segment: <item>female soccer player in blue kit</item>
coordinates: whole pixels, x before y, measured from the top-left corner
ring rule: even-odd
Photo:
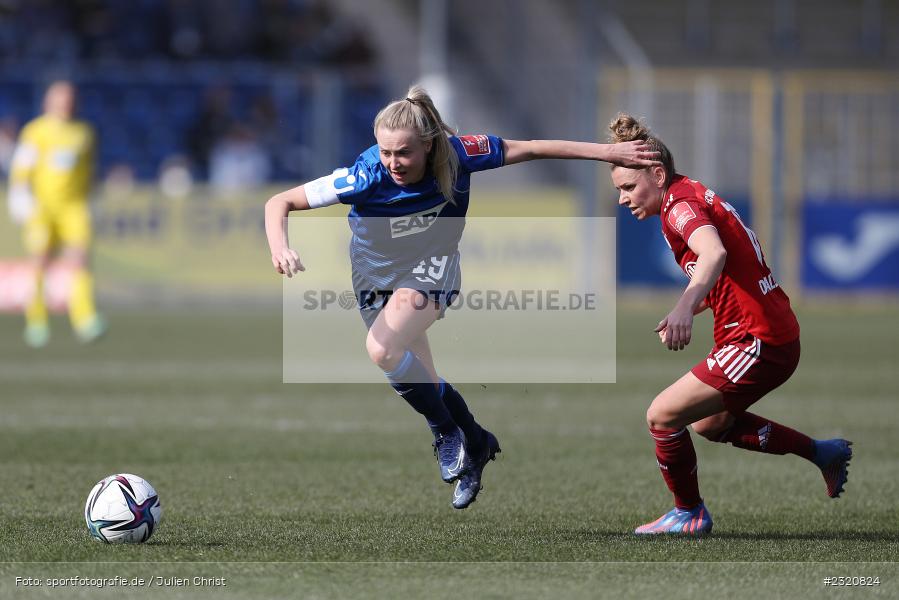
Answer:
[[[551,158],[597,160],[631,168],[658,165],[658,154],[642,142],[602,144],[557,140],[514,141],[483,134],[459,136],[443,121],[428,94],[420,86],[413,86],[406,97],[389,103],[374,119],[376,144],[363,152],[352,166],[273,196],[265,206],[265,225],[274,270],[289,277],[305,268],[288,241],[285,216],[292,210],[304,210],[339,203],[351,205],[349,219],[353,235],[350,251],[356,297],[368,331],[366,346],[370,359],[383,370],[394,390],[425,418],[435,437],[434,447],[444,482],[455,482],[452,505],[459,510],[468,507],[480,492],[483,467],[501,450],[496,437],[477,423],[459,392],[437,375],[426,333],[458,293],[461,280],[459,243],[469,202],[470,174],[530,160]]]

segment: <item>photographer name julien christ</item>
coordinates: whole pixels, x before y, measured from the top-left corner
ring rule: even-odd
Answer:
[[[224,587],[228,586],[226,577],[213,577],[195,576],[191,578],[157,576],[146,579],[142,577],[125,577],[117,575],[112,577],[72,577],[54,578],[16,577],[15,587],[41,587],[45,586],[49,588],[82,587],[104,588],[113,587]]]
[[[223,577],[205,577],[197,576],[190,578],[170,577],[157,576],[153,578],[156,586],[161,587],[223,587],[227,586],[227,580]]]

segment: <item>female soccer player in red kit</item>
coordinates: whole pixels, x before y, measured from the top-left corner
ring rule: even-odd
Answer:
[[[758,238],[731,206],[703,184],[676,173],[670,151],[642,122],[622,113],[610,125],[613,142],[645,140],[652,149],[661,152],[662,166],[639,168],[612,167],[612,180],[619,193],[619,204],[628,208],[639,221],[659,214],[664,237],[690,281],[676,305],[655,330],[668,350],[681,350],[690,342],[694,315],[710,307],[714,316],[714,347],[708,356],[656,397],[647,411],[647,423],[656,445],[656,457],[663,476],[674,497],[676,507],[658,519],[635,529],[638,535],[668,533],[699,535],[712,530],[712,519],[699,492],[696,455],[687,426],[709,440],[768,454],[796,454],[816,464],[823,473],[829,497],[836,498],[843,490],[852,453],[851,442],[841,439],[820,441],[746,410],[749,406],[789,379],[798,365],[800,353],[799,326],[788,299],[767,267]]]

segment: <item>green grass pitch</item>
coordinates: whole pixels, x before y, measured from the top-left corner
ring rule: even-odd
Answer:
[[[330,598],[365,597],[589,598],[726,596],[730,598],[839,597],[848,590],[823,585],[824,576],[878,576],[880,584],[855,591],[870,597],[899,597],[899,419],[896,347],[899,313],[895,308],[802,311],[803,359],[792,381],[754,407],[755,411],[817,437],[845,436],[856,443],[845,497],[829,500],[818,470],[801,459],[756,454],[694,438],[700,462],[700,483],[716,527],[705,539],[635,539],[632,528],[670,509],[671,499],[658,472],[643,415],[653,396],[709,350],[708,317],[697,318],[699,335],[685,353],[665,352],[651,331],[667,308],[619,310],[617,384],[589,386],[460,385],[477,417],[498,434],[504,451],[485,471],[485,489],[470,510],[453,511],[450,487],[440,482],[425,423],[386,386],[282,386],[280,311],[112,313],[110,336],[93,347],[77,347],[60,319],[49,348],[35,353],[21,347],[19,318],[0,318],[0,597]],[[150,543],[139,546],[111,546],[90,541],[82,516],[84,499],[97,479],[114,472],[133,472],[150,480],[160,493],[165,518]],[[150,579],[148,589],[49,587],[47,578],[117,576]],[[225,577],[225,588],[193,585],[198,577]],[[187,585],[156,585],[155,577],[185,577]],[[16,577],[42,578],[43,586],[17,586]]]

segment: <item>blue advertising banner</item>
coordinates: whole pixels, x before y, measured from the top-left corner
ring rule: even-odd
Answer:
[[[802,243],[802,284],[808,290],[877,290],[892,291],[899,290],[899,204],[860,202],[818,202],[809,198],[803,205],[804,233]]]
[[[680,287],[686,284],[687,278],[675,261],[671,252],[661,233],[661,225],[658,218],[653,217],[641,222],[636,220],[628,210],[619,206],[617,215],[618,265],[618,284],[624,286]],[[729,196],[725,199],[736,208],[744,222],[751,227],[751,218],[748,200]]]

